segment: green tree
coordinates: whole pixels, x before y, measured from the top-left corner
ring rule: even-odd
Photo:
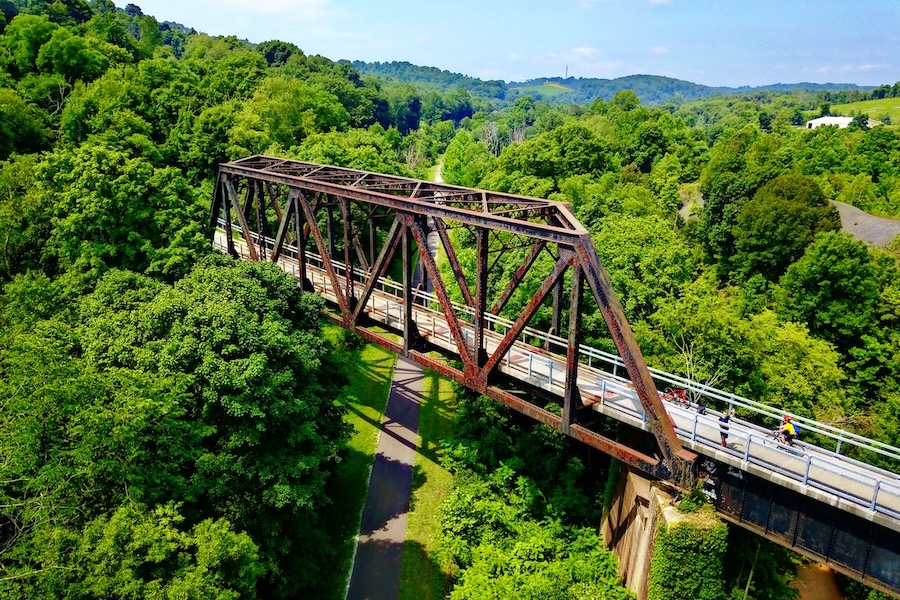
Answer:
[[[442,168],[442,176],[445,181],[452,184],[473,187],[478,187],[485,176],[490,170],[493,163],[493,157],[485,145],[474,139],[471,133],[466,130],[459,130],[449,144],[443,157]]]
[[[98,517],[80,531],[60,526],[43,528],[35,533],[32,543],[42,552],[35,565],[15,569],[0,581],[0,591],[8,598],[60,597],[113,597],[127,599],[190,597],[233,599],[256,597],[257,584],[265,570],[256,546],[247,534],[236,532],[226,519],[205,520],[190,527],[186,525],[177,505],[169,503],[152,510],[128,501],[111,514]]]
[[[804,176],[787,175],[775,178],[761,187],[750,201],[745,204],[738,215],[733,232],[736,250],[733,263],[745,279],[759,273],[771,281],[777,281],[791,263],[799,258],[818,232],[840,230],[840,218],[835,208],[829,205],[823,193],[814,180]]]
[[[319,511],[328,501],[326,486],[338,459],[340,445],[347,434],[340,408],[333,403],[340,370],[331,364],[319,328],[320,298],[300,292],[295,282],[272,264],[235,263],[225,257],[211,256],[198,262],[191,272],[171,288],[164,288],[147,302],[136,302],[122,315],[120,298],[132,298],[150,284],[112,273],[103,279],[78,318],[85,323],[84,348],[85,359],[103,368],[134,367],[185,383],[190,394],[186,418],[205,428],[199,456],[190,465],[192,493],[185,511],[204,517],[225,517],[240,530],[250,532],[267,563],[280,565],[266,577],[288,597],[314,584],[319,567],[334,549],[319,526]]]
[[[7,162],[0,162],[0,264],[5,278],[11,278],[15,275],[32,269],[39,270],[45,265],[42,261],[43,248],[51,228],[50,216],[44,211],[38,195],[33,189],[35,179],[34,172],[37,161],[36,156],[18,156]]]
[[[8,58],[9,62],[8,68],[14,76],[21,77],[28,73],[37,71],[37,61],[39,52],[42,46],[49,41],[58,27],[45,16],[38,16],[30,14],[20,14],[7,25],[2,38],[2,44],[9,52]]]
[[[352,129],[346,132],[315,133],[306,138],[300,145],[292,149],[297,158],[318,163],[339,166],[371,172],[409,176],[406,166],[399,163],[385,136],[371,131]]]
[[[614,215],[599,221],[594,229],[597,233],[593,237],[601,261],[609,272],[614,288],[622,300],[625,311],[630,321],[644,320],[663,306],[679,296],[684,285],[690,283],[693,278],[697,264],[695,253],[670,223],[656,216],[638,217],[623,215]]]
[[[286,149],[296,145],[313,133],[346,129],[349,121],[349,114],[334,95],[319,87],[314,87],[302,81],[278,76],[265,80],[251,99],[244,103],[242,110],[236,117],[234,126],[229,133],[230,145],[229,155],[234,158],[262,152],[274,145]]]
[[[93,269],[124,268],[176,278],[184,274],[198,257],[208,252],[208,244],[201,229],[206,205],[199,201],[195,191],[175,169],[167,168],[158,169],[142,158],[131,158],[125,153],[100,144],[89,143],[70,150],[58,150],[47,157],[38,170],[39,184],[55,221],[45,251],[64,268]]]
[[[804,325],[791,322],[778,323],[773,311],[764,311],[751,320],[750,337],[760,359],[760,371],[763,384],[762,394],[758,399],[768,404],[790,412],[807,416],[822,422],[840,425],[852,411],[844,389],[846,376],[841,367],[841,357],[831,344],[811,337]]]
[[[46,149],[50,134],[45,124],[46,114],[38,108],[25,102],[23,98],[13,90],[0,87],[0,160],[5,160],[15,152],[29,153]]]
[[[870,331],[874,324],[879,288],[871,255],[864,244],[841,232],[825,232],[816,237],[800,259],[790,266],[780,282],[784,295],[777,312],[783,318],[807,324],[812,333],[833,343],[844,353],[857,344],[862,335]]]
[[[89,40],[77,35],[73,35],[67,28],[60,28],[55,31],[47,42],[41,46],[36,59],[37,67],[44,72],[52,72],[64,76],[69,83],[78,80],[88,81],[94,79],[103,73],[108,66],[106,56],[93,48]]]

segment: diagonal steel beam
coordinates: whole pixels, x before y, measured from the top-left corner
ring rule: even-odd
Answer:
[[[332,285],[345,324],[349,322],[352,315],[349,307],[349,303],[345,294],[341,289],[340,282],[332,263],[332,257],[327,243],[319,227],[316,219],[311,207],[303,194],[298,189],[300,204],[306,217],[307,224],[322,258],[324,268]]]
[[[241,229],[241,233],[246,241],[251,260],[255,261],[259,261],[259,257],[252,238],[253,234],[248,223],[233,183],[230,178],[226,178],[225,183],[227,194],[231,200],[231,203],[237,213]]]
[[[560,257],[553,269],[526,305],[523,311],[503,338],[495,350],[488,359],[482,370],[482,376],[486,382],[487,378],[500,361],[506,354],[529,321],[558,280],[562,277],[566,269],[574,263],[575,255],[571,252],[564,252]]]
[[[358,323],[360,317],[381,276],[381,272],[392,258],[396,246],[395,242],[399,236],[401,228],[400,221],[395,219],[390,228],[384,243],[376,260],[369,272],[369,277],[360,296],[358,304],[354,312],[352,320],[354,324]]]
[[[445,286],[433,258],[428,249],[426,235],[421,226],[412,215],[402,215],[403,222],[413,234],[419,249],[419,259],[425,267],[428,276],[432,283],[434,291],[445,314],[446,321],[457,347],[457,352],[465,367],[472,369],[474,365],[468,351],[464,334]]]
[[[270,257],[272,262],[277,262],[281,255],[291,219],[294,215],[295,205],[295,201],[299,191],[295,190],[291,190],[286,201],[283,211],[279,209],[280,218],[279,227]],[[274,205],[278,203],[273,200]]]
[[[633,386],[640,400],[652,431],[663,454],[670,465],[677,484],[690,488],[693,479],[692,466],[698,455],[683,448],[679,440],[631,329],[624,314],[622,307],[614,293],[608,273],[600,262],[590,235],[584,234],[576,250],[579,261],[584,269],[586,279],[600,309],[619,354],[625,364]]]
[[[525,258],[521,265],[517,268],[501,295],[495,302],[491,308],[490,313],[495,315],[499,315],[501,311],[524,278],[525,275],[534,263],[542,251],[546,246],[546,242],[542,240],[536,240],[529,253]]]
[[[444,221],[439,218],[433,218],[434,225],[447,257],[464,299],[467,306],[474,307],[475,303],[473,296],[464,272],[460,264],[455,250],[449,237]]]

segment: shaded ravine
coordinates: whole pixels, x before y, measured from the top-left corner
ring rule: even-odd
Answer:
[[[395,600],[399,594],[402,557],[407,528],[407,520],[410,504],[415,456],[418,450],[419,403],[425,374],[419,365],[401,356],[395,366],[390,393],[382,422],[376,454],[373,464],[346,596],[347,600]]]

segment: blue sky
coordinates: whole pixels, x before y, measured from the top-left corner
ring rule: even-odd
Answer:
[[[877,85],[900,82],[900,0],[817,0],[535,0],[135,0],[145,14],[183,24],[212,35],[235,35],[255,43],[274,38],[292,42],[308,54],[320,54],[332,60],[406,61],[481,78],[517,81],[546,76],[568,76],[610,78],[636,74],[662,75],[713,86],[765,85],[774,83],[831,82]],[[122,8],[126,2],[114,0]]]

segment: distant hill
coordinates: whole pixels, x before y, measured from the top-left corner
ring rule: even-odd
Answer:
[[[768,90],[788,92],[800,90],[813,91],[870,90],[874,88],[850,84],[816,84],[812,83],[778,84],[754,87],[711,87],[669,77],[650,75],[634,75],[612,79],[586,78],[539,78],[526,81],[509,83],[499,80],[486,81],[433,67],[424,67],[405,62],[369,63],[362,61],[352,61],[352,65],[362,73],[394,81],[410,83],[415,85],[440,91],[465,88],[474,96],[486,99],[510,100],[527,95],[547,102],[590,103],[597,99],[610,100],[620,90],[633,90],[644,104],[656,104],[700,99],[720,95]]]
[[[504,100],[507,90],[506,82],[499,80],[483,80],[431,67],[417,66],[405,61],[381,62],[368,63],[361,61],[352,61],[352,65],[362,74],[400,82],[410,83],[441,92],[449,91],[455,89],[466,89],[474,96],[486,99]]]
[[[513,98],[520,95],[535,95],[535,88],[550,84],[571,90],[570,94],[562,94],[555,90],[550,96],[541,98],[549,102],[558,101],[577,103],[588,103],[597,99],[610,100],[618,92],[624,90],[633,90],[644,104],[657,104],[671,102],[695,100],[714,96],[753,91],[823,91],[864,90],[873,89],[850,84],[816,84],[812,83],[774,84],[765,86],[719,87],[712,87],[663,76],[647,75],[632,75],[613,79],[585,78],[541,78],[519,83],[508,83],[507,98]]]

